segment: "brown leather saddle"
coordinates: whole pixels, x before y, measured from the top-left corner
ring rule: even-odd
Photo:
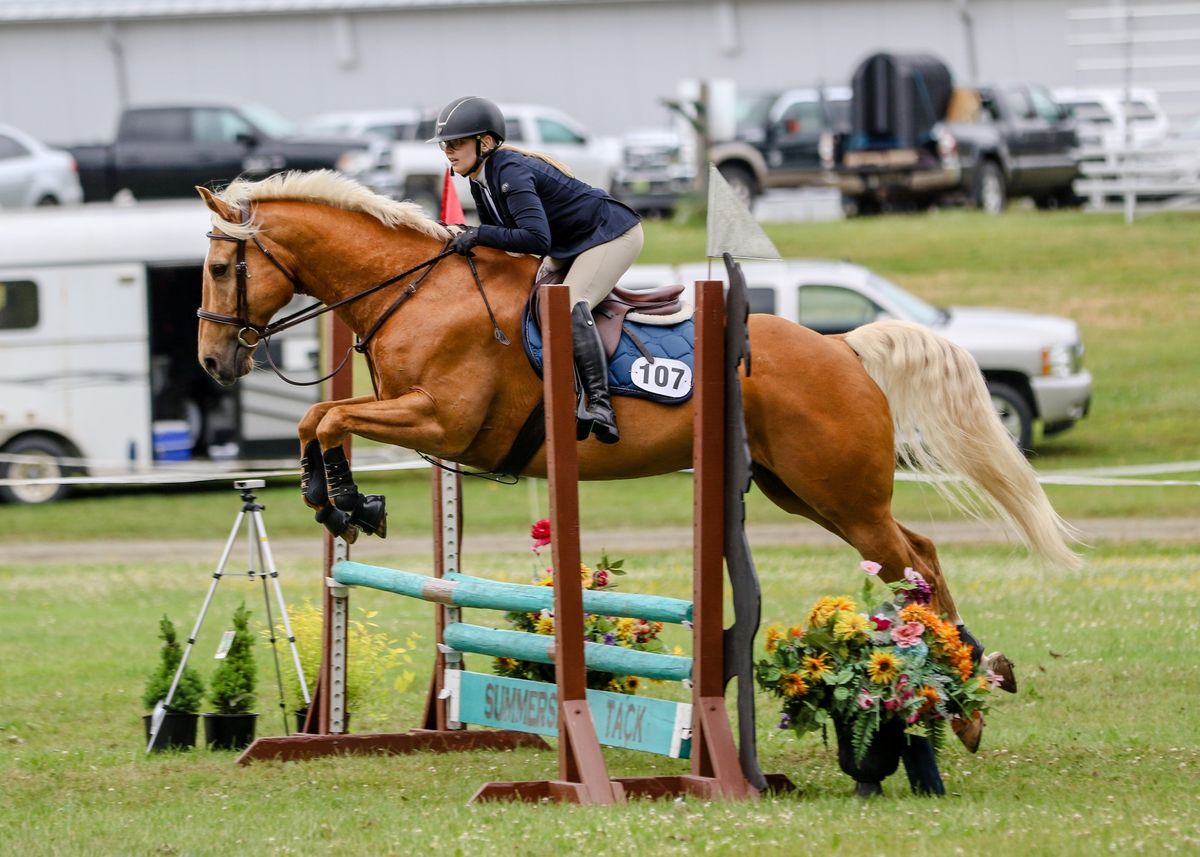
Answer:
[[[608,297],[593,309],[593,316],[607,356],[612,357],[621,337],[626,316],[632,312],[639,316],[638,321],[653,324],[655,318],[663,319],[662,323],[672,323],[677,319],[666,320],[670,317],[681,315],[688,306],[681,298],[684,289],[684,285],[671,285],[652,290],[633,291],[615,287]],[[531,311],[535,319],[540,319],[538,312],[538,286],[563,283],[569,267],[544,272],[536,279],[531,297]]]

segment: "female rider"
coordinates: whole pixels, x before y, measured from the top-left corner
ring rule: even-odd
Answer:
[[[503,145],[506,119],[493,101],[471,95],[451,101],[438,115],[433,142],[439,143],[455,172],[469,178],[481,226],[464,228],[452,239],[451,248],[466,256],[475,245],[547,257],[555,270],[570,265],[565,280],[571,299],[575,366],[581,383],[577,436],[582,440],[592,433],[603,443],[616,443],[619,437],[609,395],[606,356],[590,310],[605,299],[639,255],[644,241],[639,215],[601,190],[574,178],[566,167],[546,156]]]

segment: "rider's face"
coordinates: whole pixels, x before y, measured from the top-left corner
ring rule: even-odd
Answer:
[[[475,143],[478,138],[480,142],[480,148],[486,153],[494,147],[494,140],[489,134],[481,137],[466,137],[444,142],[440,144],[446,155],[454,172],[460,175],[468,175],[476,168],[478,161]]]

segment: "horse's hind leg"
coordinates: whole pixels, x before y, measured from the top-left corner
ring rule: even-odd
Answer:
[[[880,577],[886,581],[895,581],[903,578],[905,568],[911,568],[921,573],[932,589],[934,608],[959,624],[957,609],[940,567],[935,546],[931,540],[907,529],[894,519],[887,504],[869,502],[865,491],[857,501],[839,506],[835,509],[819,510],[798,495],[775,473],[757,466],[753,469],[755,482],[769,499],[786,511],[807,517],[841,538],[856,549],[863,558],[881,564]]]

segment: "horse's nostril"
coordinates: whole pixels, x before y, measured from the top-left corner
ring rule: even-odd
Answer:
[[[218,372],[218,364],[215,358],[211,357],[205,357],[203,361],[203,365],[206,372],[211,376],[215,378]]]

